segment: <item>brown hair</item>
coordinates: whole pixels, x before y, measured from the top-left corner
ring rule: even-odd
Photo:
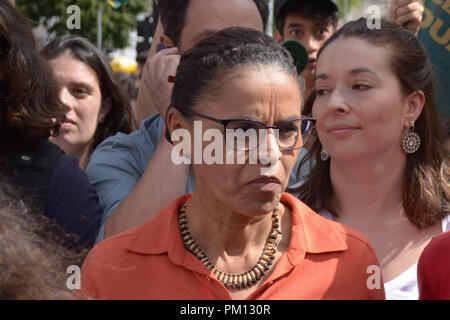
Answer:
[[[55,59],[64,54],[68,54],[75,59],[85,64],[95,72],[101,92],[102,97],[102,101],[107,98],[111,98],[111,108],[101,123],[99,123],[95,132],[90,152],[91,152],[105,139],[119,132],[130,133],[135,129],[135,125],[134,118],[132,113],[130,100],[115,78],[112,70],[105,55],[96,47],[86,39],[80,36],[72,35],[64,35],[57,38],[46,44],[41,53],[46,59],[51,60]]]
[[[34,39],[26,19],[7,1],[0,1],[0,63],[4,72],[0,76],[0,149],[21,148],[25,145],[33,145],[40,141],[48,139],[52,135],[56,135],[59,129],[58,120],[64,119],[65,115],[64,107],[58,102],[57,89],[53,80],[52,74],[46,62],[39,56]]]
[[[421,114],[415,123],[415,130],[421,138],[421,145],[416,153],[408,155],[403,184],[403,204],[406,214],[410,221],[420,228],[428,227],[450,213],[449,201],[450,195],[450,172],[448,160],[449,156],[443,145],[443,139],[437,109],[435,104],[432,69],[425,50],[413,34],[396,24],[381,20],[381,29],[369,29],[365,17],[355,21],[349,22],[328,39],[319,51],[319,56],[327,47],[331,43],[341,37],[362,39],[374,45],[380,46],[390,49],[391,67],[398,80],[405,95],[421,89],[425,96],[425,103]],[[330,160],[324,162],[320,160],[321,142],[317,139],[312,147],[309,155],[315,162],[306,182],[299,189],[301,199],[308,205],[317,211],[325,208],[337,217],[336,211],[331,202],[333,191],[330,179]]]
[[[4,178],[0,177],[0,299],[73,299],[73,295],[67,287],[66,283],[69,276],[66,271],[69,266],[75,264],[80,265],[85,253],[75,253],[60,245],[58,240],[53,238],[52,233],[48,231],[55,226],[47,217],[32,212],[29,206],[24,204],[16,189],[8,184]]]

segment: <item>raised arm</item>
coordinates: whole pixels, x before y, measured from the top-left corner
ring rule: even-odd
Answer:
[[[140,224],[152,218],[173,200],[185,193],[189,167],[185,165],[174,165],[170,159],[170,154],[173,146],[162,136],[156,149],[143,174],[136,185],[131,192],[125,199],[112,213],[106,222],[105,229],[105,238]]]
[[[139,127],[143,120],[157,113],[165,116],[164,112],[167,108],[170,101],[170,96],[173,85],[168,82],[168,75],[175,75],[179,60],[178,49],[174,47],[166,49],[156,52],[156,47],[163,32],[161,24],[159,22],[155,33],[150,51],[143,69],[137,100],[136,111],[136,119]]]
[[[391,20],[396,23],[402,25],[417,36],[419,31],[422,20],[424,10],[424,6],[420,0],[392,0],[389,12]]]

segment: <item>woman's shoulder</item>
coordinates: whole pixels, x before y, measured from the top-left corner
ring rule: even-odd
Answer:
[[[175,239],[181,239],[178,227],[178,208],[188,200],[191,196],[189,193],[176,199],[163,209],[153,218],[139,225],[107,238],[97,244],[92,250],[92,255],[101,255],[105,256],[110,255],[114,259],[121,259],[125,256],[137,254],[138,256],[147,255],[159,255],[167,252],[171,250],[171,245]]]

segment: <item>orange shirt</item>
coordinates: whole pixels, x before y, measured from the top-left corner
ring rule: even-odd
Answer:
[[[95,299],[148,299],[183,300],[232,299],[226,288],[195,256],[185,249],[180,234],[178,222],[178,209],[191,198],[190,194],[181,197],[170,204],[153,219],[135,228],[128,230],[101,242],[91,250],[82,268],[81,280],[82,292]],[[284,193],[281,198],[282,203],[292,208],[292,231],[289,247],[273,268],[272,272],[263,284],[246,299],[274,299],[278,300],[301,299],[385,299],[383,283],[379,271],[379,286],[368,285],[372,272],[367,271],[370,266],[377,268],[379,264],[372,247],[363,235],[356,231],[342,225],[321,217],[300,201],[291,195]]]

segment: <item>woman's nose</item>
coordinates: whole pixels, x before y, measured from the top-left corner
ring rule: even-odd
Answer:
[[[331,93],[330,98],[329,98],[327,107],[329,111],[341,114],[347,113],[349,111],[349,107],[347,99],[344,91],[336,87]]]
[[[59,98],[60,102],[64,104],[67,108],[72,109],[73,107],[73,100],[71,95],[67,88],[61,88],[59,94]]]
[[[265,134],[263,135],[259,150],[259,155],[260,163],[264,165],[272,164],[272,165],[279,161],[282,155],[279,145],[279,136],[278,129],[266,129]]]

